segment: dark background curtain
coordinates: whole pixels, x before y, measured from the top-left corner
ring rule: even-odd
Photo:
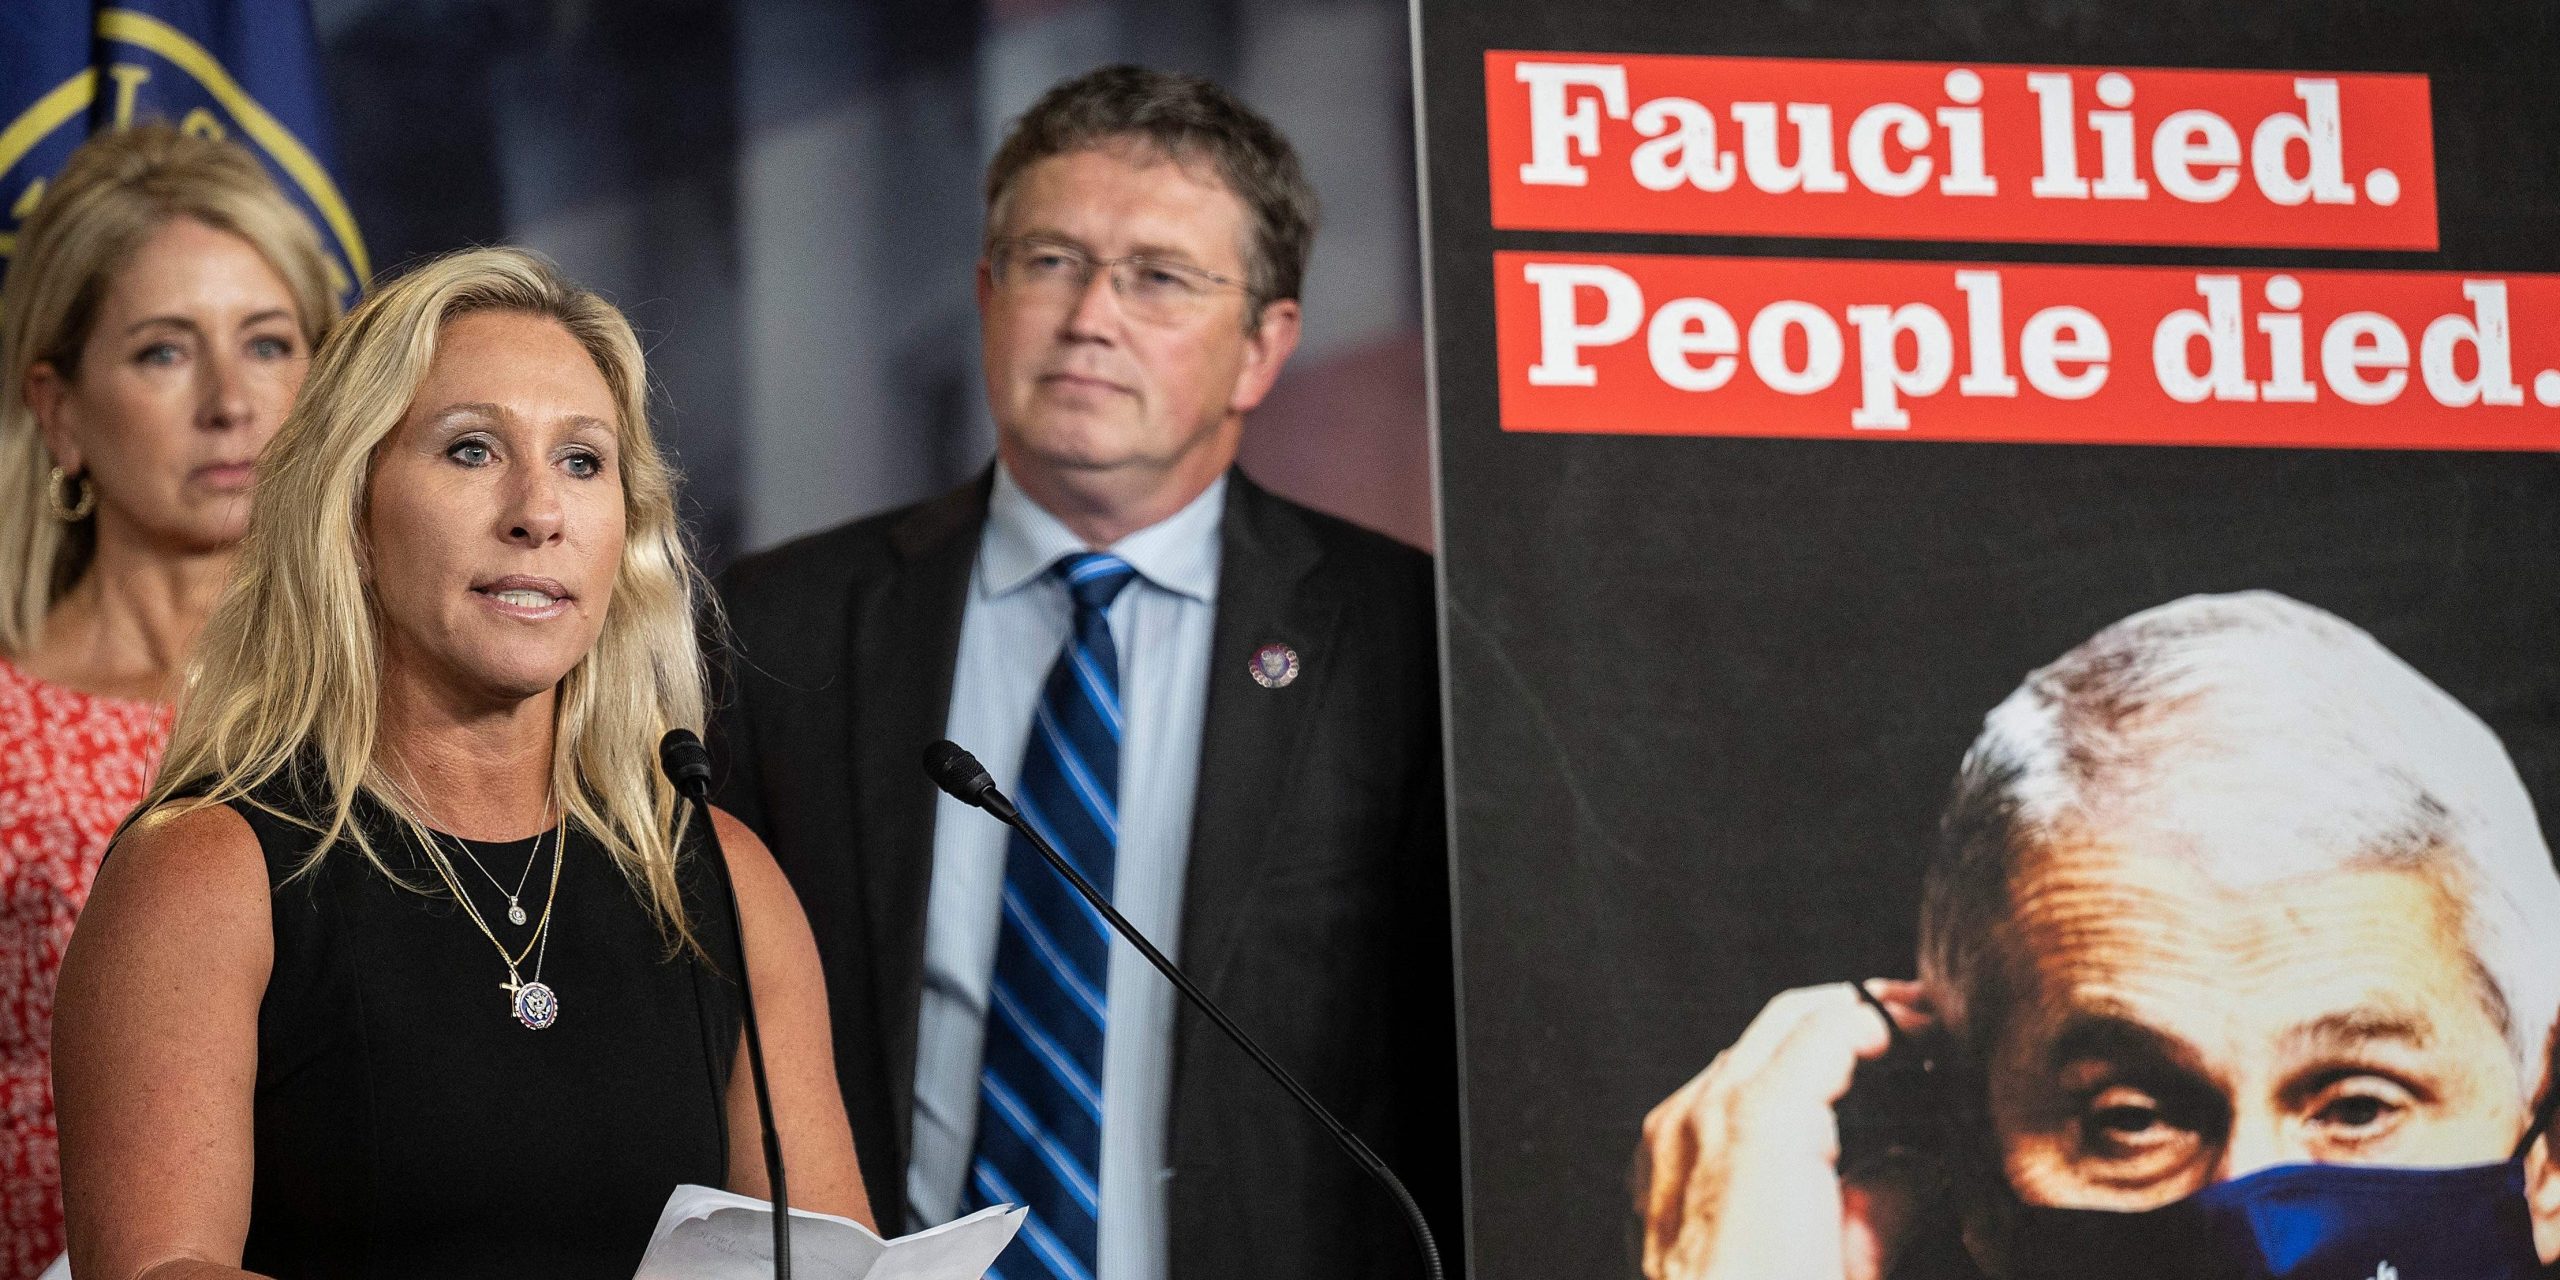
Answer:
[[[980,172],[1007,124],[1053,81],[1111,61],[1134,61],[1214,76],[1275,120],[1299,145],[1326,206],[1308,285],[1306,341],[1271,403],[1248,424],[1247,465],[1280,490],[1421,544],[1431,539],[1405,7],[1391,0],[1008,0],[956,5],[907,0],[315,0],[345,186],[381,272],[458,245],[509,242],[541,249],[628,310],[651,353],[660,434],[680,456],[700,546],[711,563],[940,490],[982,466],[992,447],[978,371],[972,273],[981,230]]]

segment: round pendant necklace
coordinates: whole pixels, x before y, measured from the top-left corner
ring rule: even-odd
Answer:
[[[536,949],[534,981],[526,982],[511,967],[510,982],[501,986],[510,992],[512,1013],[521,1024],[531,1030],[545,1029],[557,1021],[560,1004],[554,990],[541,980],[542,963],[547,951],[547,928]]]
[[[520,903],[520,895],[529,878],[531,868],[538,861],[541,838],[539,833],[532,843],[525,866],[514,891],[510,891],[490,872],[466,843],[457,838],[456,843],[473,865],[508,901],[507,917],[511,924],[520,927],[527,923],[528,917]]]
[[[429,840],[429,859],[472,923],[492,942],[508,971],[509,980],[498,985],[509,994],[510,1012],[527,1030],[543,1030],[557,1022],[560,1002],[555,991],[542,981],[543,962],[547,957],[547,937],[564,865],[566,816],[553,832],[554,858],[552,881],[542,914],[523,951],[511,953],[490,928],[452,870],[437,841]],[[535,962],[532,982],[522,977],[521,966],[529,956]],[[539,836],[534,853],[538,859]]]

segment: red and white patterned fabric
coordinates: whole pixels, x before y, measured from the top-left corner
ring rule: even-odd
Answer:
[[[116,826],[141,799],[164,748],[172,714],[166,705],[95,696],[37,681],[0,657],[0,1280],[33,1280],[64,1247],[49,1052],[56,975],[78,911],[90,890],[105,844]]]

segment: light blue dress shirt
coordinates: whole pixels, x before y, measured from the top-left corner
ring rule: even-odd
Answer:
[[[1178,513],[1107,548],[1139,573],[1109,608],[1126,712],[1113,904],[1163,952],[1176,958],[1209,674],[1226,480],[1222,477]],[[983,1037],[998,937],[1008,830],[990,817],[943,795],[936,809],[908,1184],[910,1231],[957,1217],[974,1143]],[[1025,494],[1000,464],[965,605],[946,735],[976,753],[1009,793],[1014,791],[1040,691],[1072,628],[1073,608],[1064,586],[1046,572],[1060,556],[1092,549]],[[1166,1280],[1166,1146],[1176,993],[1129,944],[1114,938],[1107,978],[1098,1280]]]

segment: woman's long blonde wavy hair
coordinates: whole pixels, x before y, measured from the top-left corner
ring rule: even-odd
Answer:
[[[669,729],[702,725],[705,671],[693,624],[703,582],[684,545],[675,502],[675,475],[651,438],[644,356],[630,325],[613,305],[564,279],[546,259],[519,249],[461,251],[423,264],[361,304],[317,354],[298,401],[259,461],[255,504],[230,587],[200,635],[162,768],[140,812],[152,821],[239,798],[299,822],[317,818],[318,837],[301,875],[344,842],[399,882],[352,810],[367,797],[428,842],[420,807],[395,764],[382,758],[381,628],[364,567],[366,555],[397,555],[397,549],[362,545],[373,456],[404,419],[451,320],[478,311],[510,311],[555,321],[585,347],[617,405],[618,459],[626,525],[623,554],[596,646],[563,678],[557,695],[550,783],[566,818],[598,840],[648,903],[671,940],[691,943],[674,868],[685,825],[677,795],[660,774],[656,745]],[[257,794],[280,781],[302,813],[282,813]]]
[[[0,654],[22,655],[37,644],[47,613],[85,572],[94,551],[94,524],[65,524],[51,515],[44,491],[55,465],[23,392],[30,369],[49,362],[66,378],[73,378],[99,306],[116,275],[149,237],[170,220],[183,217],[238,236],[252,245],[284,281],[296,304],[297,324],[308,346],[317,347],[340,314],[329,263],[316,232],[269,178],[253,155],[233,144],[186,134],[165,124],[146,124],[92,138],[75,151],[22,226],[0,295]]]

